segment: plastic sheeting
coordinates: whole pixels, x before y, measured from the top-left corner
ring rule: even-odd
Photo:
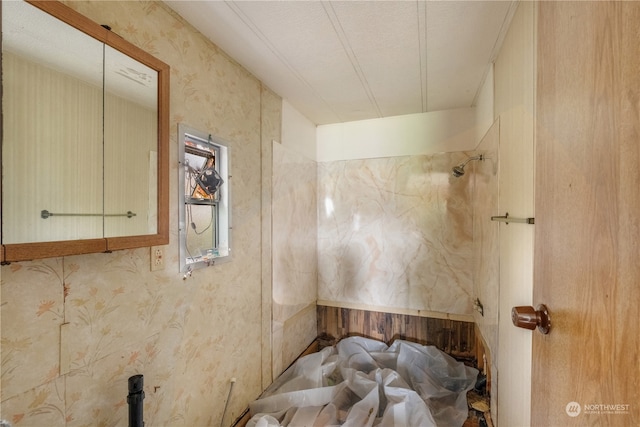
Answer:
[[[246,427],[350,426],[355,427],[371,426],[396,427],[462,426],[468,415],[466,394],[475,384],[478,371],[459,362],[436,348],[397,339],[390,347],[381,342],[360,337],[352,337],[341,340],[335,347],[329,347],[301,358],[278,378],[259,399],[250,404],[251,418]]]

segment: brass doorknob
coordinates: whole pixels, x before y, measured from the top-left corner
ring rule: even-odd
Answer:
[[[513,307],[511,313],[512,321],[515,326],[531,330],[538,328],[539,331],[544,334],[548,334],[551,327],[551,322],[548,310],[544,304],[539,304],[535,310],[533,306],[523,306]]]

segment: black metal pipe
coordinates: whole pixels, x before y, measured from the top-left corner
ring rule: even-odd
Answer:
[[[129,405],[129,427],[144,427],[143,414],[143,401],[145,396],[143,391],[144,383],[143,375],[140,374],[129,377],[128,382],[128,389],[129,393],[127,397],[127,402]]]

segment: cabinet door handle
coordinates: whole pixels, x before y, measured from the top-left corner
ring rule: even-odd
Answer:
[[[535,309],[531,306],[521,306],[513,307],[511,313],[513,324],[518,327],[533,330],[537,328],[543,334],[549,334],[551,327],[551,319],[547,308],[544,304],[540,304]]]

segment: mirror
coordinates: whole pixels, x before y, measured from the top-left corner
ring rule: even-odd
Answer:
[[[104,232],[105,237],[151,234],[157,233],[156,179],[157,168],[157,72],[141,63],[106,45],[105,48],[104,144],[104,197],[105,201]]]
[[[230,202],[231,198],[229,164],[230,157],[228,144],[222,140],[205,132],[202,132],[180,123],[178,132],[180,168],[179,169],[179,199],[184,202],[179,212],[180,252],[180,265],[181,271],[189,274],[192,270],[231,260],[231,217]]]
[[[2,2],[2,59],[3,87],[2,112],[2,240],[4,262],[168,244],[168,66],[104,28],[58,2],[13,2]]]

